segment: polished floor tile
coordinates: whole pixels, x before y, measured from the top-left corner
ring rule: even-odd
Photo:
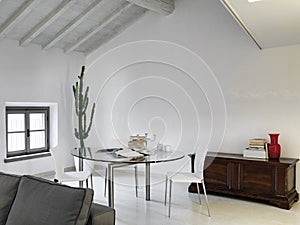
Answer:
[[[172,196],[171,218],[167,218],[167,213],[168,207],[164,205],[164,176],[160,176],[156,175],[151,177],[151,201],[145,201],[144,179],[141,175],[139,178],[139,196],[135,197],[134,179],[133,172],[121,171],[115,173],[115,195],[116,225],[202,225],[295,225],[300,225],[300,202],[295,203],[291,210],[285,210],[270,205],[254,202],[212,195],[208,195],[211,217],[207,217],[207,209],[203,198],[200,206],[197,194],[187,193],[188,185],[177,183],[173,185]],[[98,203],[107,205],[107,199],[104,195],[104,179],[99,176],[94,176],[94,187],[95,195],[94,200]],[[78,185],[75,183],[68,183],[71,185]]]

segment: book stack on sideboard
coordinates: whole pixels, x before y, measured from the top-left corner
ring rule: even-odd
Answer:
[[[261,158],[263,159],[268,158],[267,143],[267,139],[261,138],[253,138],[249,140],[249,147],[246,148],[243,153],[243,156],[249,158]]]

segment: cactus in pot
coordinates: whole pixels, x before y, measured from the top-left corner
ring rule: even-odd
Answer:
[[[84,149],[85,145],[84,146],[84,141],[89,135],[91,128],[95,110],[95,103],[93,103],[93,104],[90,116],[89,124],[87,126],[87,110],[89,102],[88,91],[89,93],[89,86],[86,87],[85,92],[84,90],[84,86],[83,82],[84,76],[85,66],[82,66],[81,73],[78,77],[79,81],[77,81],[73,87],[73,92],[75,103],[75,111],[77,116],[78,122],[78,128],[74,128],[74,132],[75,136],[80,142],[80,149]]]

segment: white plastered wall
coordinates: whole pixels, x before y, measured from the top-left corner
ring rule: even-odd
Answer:
[[[6,172],[22,174],[34,174],[46,172],[54,170],[53,163],[51,157],[47,157],[7,163],[3,163],[6,156],[5,127],[5,104],[26,103],[28,105],[37,105],[35,104],[49,105],[51,109],[52,120],[51,127],[51,145],[57,145],[65,152],[66,166],[73,166],[73,160],[70,154],[70,149],[76,145],[73,135],[73,126],[71,121],[73,102],[71,85],[74,81],[80,71],[80,67],[84,64],[85,60],[84,56],[80,54],[65,55],[61,50],[54,49],[49,51],[42,51],[39,46],[31,45],[28,47],[19,47],[17,42],[6,40],[0,40],[0,76],[1,80],[0,89],[0,110],[1,114],[0,127],[0,170]]]
[[[154,118],[158,109],[171,116],[163,121],[151,121],[152,127],[175,132],[167,137],[171,144],[176,145],[175,139],[179,137],[179,131],[184,125],[190,126],[191,130],[185,129],[189,137],[185,137],[181,146],[186,146],[184,151],[189,152],[194,144],[198,134],[206,140],[210,125],[205,123],[207,118],[211,123],[211,116],[204,111],[210,108],[205,104],[205,100],[217,105],[212,110],[214,122],[213,131],[216,131],[217,138],[212,137],[208,145],[211,151],[242,153],[243,149],[248,146],[249,138],[258,137],[268,138],[268,132],[280,132],[279,142],[282,148],[282,156],[300,158],[300,143],[298,139],[300,124],[300,91],[299,87],[300,79],[300,46],[293,46],[260,50],[256,46],[218,0],[178,0],[173,14],[166,17],[149,12],[139,21],[108,43],[91,54],[87,58],[88,71],[90,71],[89,82],[94,89],[98,89],[93,97],[98,102],[95,129],[90,140],[91,145],[105,144],[110,145],[116,144],[125,139],[129,132],[144,132],[140,127],[136,126],[137,122],[149,125],[150,118]],[[225,102],[225,114],[216,84],[205,79],[210,75],[201,67],[205,62],[220,86]],[[185,96],[190,96],[190,100],[195,104],[200,120],[200,126],[195,126],[195,110]],[[183,125],[176,121],[176,111],[180,111],[182,117]],[[190,79],[192,76],[202,88],[195,89]],[[168,101],[161,101],[153,97],[153,92],[164,98]],[[147,117],[149,122],[143,121],[138,117],[139,112]],[[175,104],[176,108],[164,106],[166,102]],[[184,93],[181,89],[174,86],[174,82],[182,87],[188,94]],[[205,146],[206,142],[200,138],[199,146]],[[177,109],[186,105],[186,111],[181,111]],[[224,129],[224,138],[220,145],[221,134]],[[187,49],[193,53],[194,57],[187,53]],[[216,91],[216,95],[210,92],[210,88]],[[107,120],[115,124],[109,126]],[[146,97],[141,100],[135,96]],[[191,76],[185,75],[187,70]],[[226,120],[225,127],[223,121],[224,117]],[[299,178],[296,184],[299,188]],[[106,129],[108,133],[102,131]]]

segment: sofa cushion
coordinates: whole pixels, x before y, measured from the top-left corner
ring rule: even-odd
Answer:
[[[20,179],[20,176],[15,175],[7,174],[0,172],[0,225],[5,225],[6,223],[7,217],[11,207],[16,195]]]
[[[21,179],[16,197],[8,217],[6,225],[85,225],[87,222],[93,197],[93,190],[89,189],[69,187],[69,186],[59,184],[43,179],[30,176],[23,176]]]

